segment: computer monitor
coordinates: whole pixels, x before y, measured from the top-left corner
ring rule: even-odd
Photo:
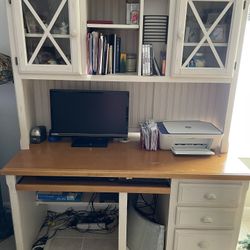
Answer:
[[[51,120],[51,136],[73,137],[73,141],[72,146],[84,146],[103,147],[107,145],[107,141],[111,138],[127,138],[128,134],[128,123],[129,101],[129,92],[125,91],[95,91],[51,89],[50,94]]]

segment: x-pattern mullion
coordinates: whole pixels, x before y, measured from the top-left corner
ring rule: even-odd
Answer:
[[[226,13],[233,3],[233,0],[232,0],[228,3],[224,9],[220,14],[211,27],[207,31],[204,25],[196,8],[194,5],[192,0],[188,1],[188,2],[199,25],[204,35],[204,36],[193,51],[187,59],[183,65],[183,67],[186,67],[187,65],[200,48],[205,41],[207,40],[212,51],[218,63],[221,68],[224,68],[224,66],[220,58],[210,37],[210,35],[214,29],[218,24]]]
[[[198,23],[204,35],[205,40],[203,41],[207,40],[214,55],[220,67],[223,68],[223,63],[222,63],[220,58],[213,44],[203,23],[197,10],[192,1],[189,2],[191,8]],[[198,46],[198,50],[200,48],[202,44],[201,44],[199,48]],[[188,64],[184,65],[185,66]],[[188,63],[187,61],[186,63]]]
[[[53,37],[50,33],[51,30],[61,12],[67,0],[62,0],[52,19],[50,23],[47,28],[40,18],[28,0],[23,0],[24,2],[31,12],[41,27],[43,29],[44,33],[35,50],[33,54],[28,63],[31,64],[33,63],[37,55],[40,50],[46,39],[47,38],[49,38],[67,65],[70,65],[70,63],[62,50]]]

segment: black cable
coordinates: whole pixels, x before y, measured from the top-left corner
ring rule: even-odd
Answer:
[[[142,201],[138,201],[138,199],[135,205],[135,209],[142,215],[150,220],[150,221],[155,222],[156,222],[156,209],[158,197],[157,195],[152,195],[151,201],[149,202],[146,200],[143,194],[139,194],[139,196],[138,198],[140,197]],[[147,211],[148,210],[150,211]]]
[[[69,229],[73,229],[79,232],[84,233],[88,232],[89,233],[112,233],[118,225],[118,210],[116,207],[112,208],[109,204],[106,208],[98,210],[95,209],[94,202],[97,197],[97,193],[93,193],[89,201],[90,206],[90,210],[82,210],[76,211],[71,208],[61,213],[50,211],[47,212],[47,215],[40,229],[39,234],[43,235],[38,238],[38,240],[32,245],[32,250],[37,250],[43,249],[47,241],[52,238],[56,235],[58,231]],[[76,227],[80,223],[89,224],[89,228],[82,230]],[[90,223],[96,223],[100,229],[90,229]],[[47,230],[42,234],[42,232],[45,228]],[[101,226],[105,223],[105,227]]]

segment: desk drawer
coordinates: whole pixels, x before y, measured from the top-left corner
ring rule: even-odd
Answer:
[[[239,203],[241,195],[242,185],[240,184],[226,184],[210,183],[206,184],[200,183],[179,183],[178,201],[178,205],[204,206],[230,207],[237,207]]]
[[[213,250],[228,250],[232,249],[233,241],[232,242],[233,236],[233,231],[213,231],[205,230],[201,231],[195,230],[175,230],[174,250],[199,250],[204,249]]]
[[[176,221],[176,225],[177,227],[186,228],[202,228],[207,229],[211,228],[216,229],[233,229],[235,224],[236,210],[232,208],[207,208],[193,207],[195,208],[189,207],[177,207]]]

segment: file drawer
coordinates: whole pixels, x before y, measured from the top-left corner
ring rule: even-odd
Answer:
[[[228,250],[233,249],[233,231],[203,230],[204,231],[196,230],[175,230],[174,250],[199,250],[203,249],[214,250]]]
[[[178,205],[204,206],[228,207],[238,207],[241,196],[242,184],[225,184],[211,183],[207,184],[197,183],[179,183],[178,201]]]
[[[176,222],[176,227],[185,228],[202,228],[207,229],[205,228],[216,229],[233,229],[235,224],[236,214],[236,210],[232,208],[216,208],[186,207],[177,207]]]

